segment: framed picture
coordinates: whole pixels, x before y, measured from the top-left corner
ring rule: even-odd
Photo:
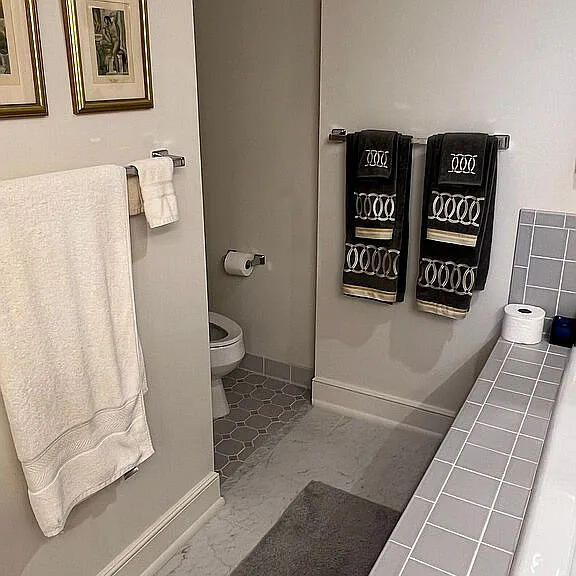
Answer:
[[[153,100],[147,6],[146,0],[62,0],[73,105],[75,114],[149,108],[153,107]]]
[[[0,119],[29,116],[47,116],[46,97],[37,14],[36,0],[0,0]]]

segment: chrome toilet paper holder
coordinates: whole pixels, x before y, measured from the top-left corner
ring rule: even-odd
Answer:
[[[265,255],[259,254],[254,254],[254,258],[251,261],[251,266],[253,267],[263,265],[267,264],[266,263],[266,259]]]
[[[261,266],[266,264],[266,256],[262,254],[254,254],[252,260],[248,261],[251,267]],[[227,255],[232,252],[239,252],[236,250],[228,250],[222,261],[224,261]]]

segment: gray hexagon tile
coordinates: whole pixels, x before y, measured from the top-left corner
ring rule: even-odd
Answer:
[[[310,390],[275,378],[269,377],[239,368],[223,379],[225,391],[231,410],[228,415],[214,421],[215,467],[224,482],[237,473],[245,461],[256,452],[259,447],[283,434],[288,424],[294,421],[297,416],[310,408]]]

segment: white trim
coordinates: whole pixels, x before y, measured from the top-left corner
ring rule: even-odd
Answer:
[[[313,405],[356,416],[388,422],[443,435],[448,431],[456,415],[456,412],[422,402],[412,400],[342,382],[330,378],[314,377],[312,391],[312,401]]]
[[[133,542],[96,575],[99,576],[132,576],[137,574],[141,576],[151,576],[162,567],[188,538],[223,505],[223,499],[220,495],[219,476],[216,472],[211,472],[196,485],[152,524]],[[177,522],[188,526],[177,535],[173,534],[173,529]],[[147,549],[152,543],[154,546]]]

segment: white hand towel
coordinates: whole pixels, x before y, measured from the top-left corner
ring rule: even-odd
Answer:
[[[150,227],[154,228],[175,222],[179,219],[178,207],[172,180],[174,167],[173,162],[170,158],[160,157],[132,162],[133,166],[138,170],[139,180],[145,215]]]
[[[104,166],[89,169],[0,182],[0,356],[0,384],[18,457],[24,470],[31,506],[45,536],[54,536],[62,530],[68,514],[74,505],[117,479],[153,454],[143,401],[146,382],[136,326],[132,279],[126,176],[123,167]]]

